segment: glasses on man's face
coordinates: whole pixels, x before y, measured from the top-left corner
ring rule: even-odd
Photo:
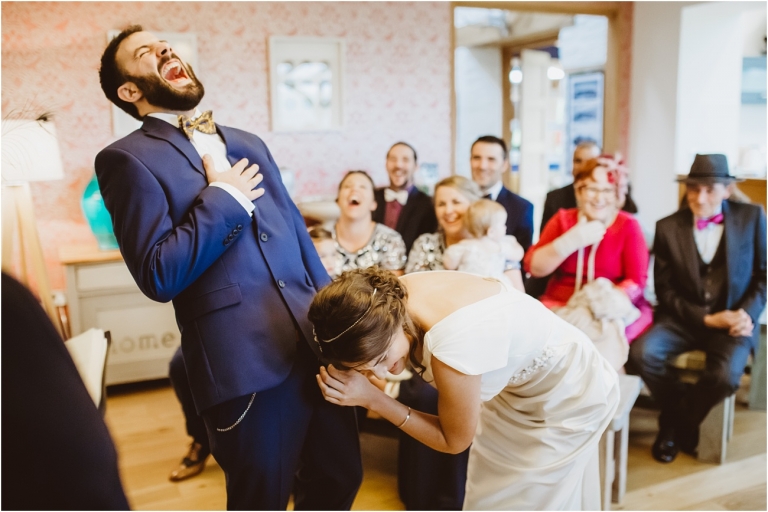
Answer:
[[[585,196],[590,199],[594,199],[600,196],[609,197],[615,196],[616,192],[614,188],[603,188],[588,186],[582,187],[582,189]]]

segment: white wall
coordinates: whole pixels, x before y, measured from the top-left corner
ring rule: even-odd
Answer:
[[[738,163],[741,98],[741,78],[744,47],[743,13],[761,8],[763,21],[765,17],[765,4],[753,2],[715,2],[686,7],[682,12],[678,75],[678,91],[675,172],[679,174],[687,174],[696,153],[721,153],[726,155],[731,167]]]
[[[458,47],[455,51],[456,121],[456,174],[470,176],[470,146],[479,136],[488,135],[502,136],[502,118],[502,71],[501,52],[499,48],[478,48]]]
[[[645,230],[652,230],[656,221],[674,212],[678,206],[678,185],[674,182],[676,173],[688,173],[694,152],[722,152],[728,155],[731,167],[737,164],[739,130],[741,63],[745,49],[755,45],[746,41],[757,28],[743,24],[744,15],[760,17],[765,28],[765,4],[761,2],[635,2],[632,49],[629,156],[628,161],[632,173],[633,193],[640,210],[638,217]]]
[[[678,188],[675,182],[675,142],[677,111],[678,60],[680,39],[681,10],[693,2],[635,2],[632,41],[631,95],[630,104],[630,133],[628,162],[632,175],[633,196],[639,207],[638,219],[646,230],[652,229],[657,220],[675,211],[677,207]]]

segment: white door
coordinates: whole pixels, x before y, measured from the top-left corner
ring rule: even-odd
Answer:
[[[542,210],[545,198],[549,188],[549,170],[547,158],[546,133],[548,115],[548,92],[550,85],[547,72],[550,62],[550,53],[526,49],[521,52],[521,68],[523,75],[521,87],[520,111],[521,137],[519,177],[520,183],[519,194],[534,204],[534,239],[538,238]]]

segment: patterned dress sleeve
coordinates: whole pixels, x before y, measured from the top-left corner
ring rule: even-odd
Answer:
[[[429,271],[443,268],[442,259],[444,247],[440,233],[427,233],[421,235],[415,240],[408,258],[405,270],[405,274],[416,272]]]
[[[381,242],[379,266],[384,269],[394,271],[404,269],[406,262],[406,255],[404,242],[400,234],[380,223],[377,227],[382,231]]]

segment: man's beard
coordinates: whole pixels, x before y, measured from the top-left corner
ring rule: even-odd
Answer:
[[[153,106],[176,112],[185,112],[194,109],[200,102],[204,95],[204,88],[202,84],[196,77],[190,64],[184,64],[185,70],[192,83],[187,85],[183,90],[173,88],[164,79],[157,75],[139,76],[128,76],[128,80],[133,81],[142,92],[146,100]]]

